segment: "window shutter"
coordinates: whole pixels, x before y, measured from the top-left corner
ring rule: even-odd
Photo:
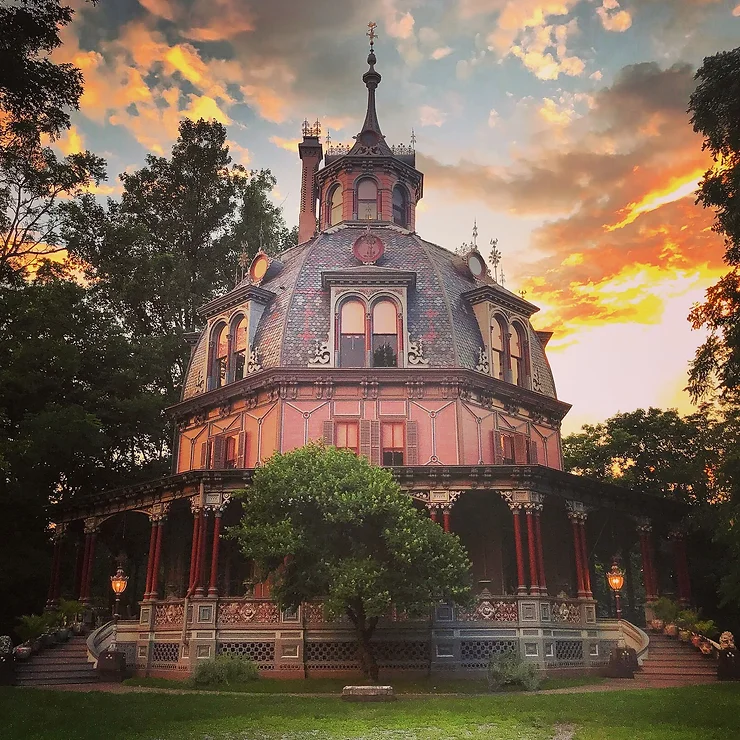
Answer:
[[[236,468],[242,468],[246,467],[245,463],[246,443],[246,432],[240,432],[238,436],[237,445],[237,451]]]
[[[491,431],[492,449],[493,447],[494,464],[499,465],[503,464],[503,456],[502,435],[496,430]]]
[[[225,453],[226,451],[225,438],[221,435],[214,437],[213,444],[213,469],[223,469],[225,465]]]
[[[521,434],[517,434],[513,436],[514,446],[514,458],[515,464],[525,464],[528,462],[527,457],[527,438]]]
[[[360,437],[359,442],[360,454],[368,458],[372,462],[371,426],[371,420],[361,420],[359,433]]]
[[[418,422],[414,421],[406,421],[406,465],[418,465]]]
[[[528,440],[528,462],[531,464],[538,464],[538,446],[536,441],[532,440]]]
[[[334,427],[334,422],[331,420],[325,420],[323,423],[323,441],[324,445],[328,446],[332,446],[335,444]]]
[[[380,421],[370,420],[370,429],[371,451],[370,460],[372,464],[380,466],[381,464],[381,455],[380,436],[381,430],[380,425]]]
[[[208,459],[209,445],[209,441],[204,441],[200,446],[200,469],[207,469],[209,460]]]
[[[514,437],[510,434],[505,434],[501,434],[503,453],[503,460],[504,464],[514,464],[515,460]]]

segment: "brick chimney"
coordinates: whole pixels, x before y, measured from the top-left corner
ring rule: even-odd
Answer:
[[[315,175],[323,156],[322,146],[319,139],[321,131],[319,120],[310,125],[305,119],[302,128],[303,140],[298,146],[300,158],[302,162],[301,197],[298,230],[298,244],[304,243],[316,233],[316,200]]]

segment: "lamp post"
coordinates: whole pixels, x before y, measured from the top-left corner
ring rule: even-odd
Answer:
[[[617,619],[621,620],[622,616],[621,605],[620,591],[624,584],[624,574],[615,561],[606,575],[609,586],[613,590],[615,595],[616,613]]]
[[[117,623],[119,616],[118,610],[121,596],[126,590],[129,578],[124,572],[120,565],[115,574],[110,577],[111,582],[111,586],[115,594],[115,602],[113,618],[114,625],[113,632],[113,638],[109,651],[116,651]]]

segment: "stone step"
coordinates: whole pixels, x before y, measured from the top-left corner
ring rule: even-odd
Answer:
[[[47,673],[63,672],[66,670],[94,670],[93,664],[85,663],[59,663],[55,664],[31,664],[18,667],[17,671],[18,675],[28,675],[40,672],[49,672]]]

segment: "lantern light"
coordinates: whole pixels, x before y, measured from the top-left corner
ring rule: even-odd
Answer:
[[[122,568],[118,567],[116,574],[110,577],[111,581],[111,587],[118,598],[126,589],[129,578],[124,572]]]
[[[607,580],[611,589],[616,592],[620,591],[624,584],[624,574],[615,561],[611,567],[607,574]]]

